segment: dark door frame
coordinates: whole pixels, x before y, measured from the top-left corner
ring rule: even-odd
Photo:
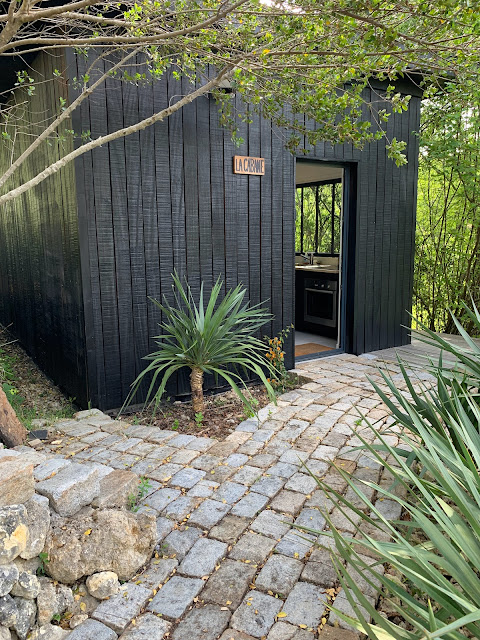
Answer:
[[[328,351],[295,358],[295,362],[299,362],[342,353],[353,353],[354,317],[355,263],[356,219],[357,197],[357,162],[351,162],[345,163],[296,155],[294,175],[295,181],[294,187],[296,190],[296,171],[297,161],[315,162],[343,168],[344,172],[343,181],[343,209],[341,249],[341,283],[339,348]],[[294,285],[293,289],[292,310],[295,318],[295,298],[296,294]]]

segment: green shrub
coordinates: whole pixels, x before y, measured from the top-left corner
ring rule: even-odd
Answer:
[[[196,414],[204,414],[203,379],[205,374],[213,374],[217,379],[222,378],[240,398],[249,410],[254,411],[254,407],[245,393],[244,375],[257,376],[265,386],[270,397],[275,398],[274,390],[268,381],[266,374],[274,378],[275,370],[266,357],[266,344],[255,335],[262,326],[271,321],[272,315],[259,305],[251,306],[244,300],[246,291],[240,284],[220,299],[223,284],[218,278],[206,303],[204,301],[204,288],[202,283],[197,303],[187,282],[183,285],[178,276],[173,274],[174,305],[170,304],[164,295],[162,303],[152,300],[162,313],[165,320],[160,324],[163,333],[155,338],[159,349],[144,358],[151,362],[135,380],[124,406],[130,403],[142,383],[151,377],[147,393],[147,403],[151,402],[155,411],[165,391],[168,381],[175,372],[189,367],[193,409]]]

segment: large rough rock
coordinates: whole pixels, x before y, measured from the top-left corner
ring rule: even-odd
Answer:
[[[46,454],[40,452],[34,449],[33,447],[25,445],[21,445],[13,449],[2,450],[10,454],[14,451],[18,453],[22,460],[34,466],[41,464],[47,460]]]
[[[25,571],[18,572],[18,579],[11,590],[11,595],[29,599],[34,599],[37,597],[40,590],[40,584],[38,578],[34,575]],[[13,568],[18,571],[17,567],[12,565]]]
[[[49,499],[51,505],[57,513],[63,516],[73,516],[84,506],[91,504],[92,500],[100,494],[99,471],[94,467],[77,463],[73,463],[59,471],[56,475],[46,480],[39,482],[36,486],[36,491]]]
[[[27,432],[18,419],[8,400],[6,395],[1,386],[0,387],[0,439],[6,446],[11,447],[17,446],[21,444],[26,440]]]
[[[19,576],[19,572],[18,568],[14,565],[5,565],[0,567],[0,597],[6,595],[10,592],[17,581]]]
[[[34,469],[34,476],[36,481],[40,482],[48,479],[52,477],[58,473],[62,469],[70,465],[71,461],[59,458],[51,458],[40,464]]]
[[[16,603],[14,599],[9,595],[0,597],[0,625],[2,625],[9,628],[14,626],[16,624],[18,617],[18,611]]]
[[[29,500],[34,494],[35,486],[32,462],[15,452],[15,457],[7,455],[0,458],[0,507],[17,504],[22,504]]]
[[[40,590],[37,598],[38,616],[38,621],[39,625],[43,625],[49,623],[56,612],[56,591],[53,582],[47,578],[40,578]]]
[[[37,608],[35,604],[32,600],[18,597],[14,599],[17,607],[17,619],[14,628],[20,640],[26,640],[29,632],[35,622]]]
[[[69,636],[70,632],[63,629],[61,627],[49,624],[46,624],[37,629],[33,630],[28,640],[63,640]]]
[[[5,627],[1,626],[0,629],[0,640],[11,640],[12,637],[9,629]]]
[[[44,550],[48,555],[47,571],[52,578],[66,584],[71,584],[82,577],[105,571],[114,571],[122,581],[130,579],[151,557],[156,540],[156,523],[153,515],[141,513],[137,514],[121,510],[110,509],[71,519],[55,518],[49,532]]]
[[[0,461],[7,460],[12,460],[20,456],[20,453],[15,449],[8,449],[2,448],[2,446],[0,443]]]
[[[0,565],[5,565],[10,563],[21,553],[25,550],[28,540],[28,529],[26,525],[27,517],[27,513],[24,505],[14,505],[5,507],[0,509]]]
[[[21,558],[28,560],[37,556],[43,549],[50,524],[50,515],[49,502],[47,497],[35,494],[25,505],[27,513],[26,526],[28,527],[29,535],[25,550],[20,553]]]

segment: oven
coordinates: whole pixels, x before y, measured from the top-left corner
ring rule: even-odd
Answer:
[[[306,278],[304,282],[304,321],[329,327],[337,327],[338,290],[338,281],[315,278]]]

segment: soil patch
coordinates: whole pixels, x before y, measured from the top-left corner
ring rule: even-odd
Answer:
[[[167,430],[173,430],[186,434],[221,439],[233,432],[238,424],[252,416],[234,392],[230,390],[205,396],[205,413],[201,416],[195,416],[190,401],[177,401],[173,403],[162,405],[154,415],[151,409],[140,410],[128,415],[121,415],[122,419],[135,424],[141,424],[154,426]],[[268,404],[270,400],[263,385],[248,385],[248,390],[257,411]],[[309,379],[295,374],[290,374],[286,390],[292,390],[309,381]],[[278,392],[283,393],[284,389]]]
[[[154,415],[148,408],[122,417],[122,419],[135,424],[142,424],[154,426],[167,430],[173,430],[186,434],[221,439],[231,433],[240,422],[250,417],[242,402],[238,398],[234,392],[228,391],[205,397],[205,411],[203,416],[195,416],[190,402],[176,402],[164,405]],[[264,387],[260,385],[248,388],[256,403],[257,410],[268,404],[269,399]]]
[[[33,420],[43,420],[47,427],[59,419],[72,417],[74,412],[78,410],[73,399],[67,398],[62,392],[39,368],[15,339],[0,324],[0,365],[3,365],[3,376],[0,370],[0,381],[21,422],[29,429],[40,427],[38,423],[31,424]],[[251,416],[234,392],[228,390],[204,396],[206,408],[203,416],[195,416],[189,401],[180,401],[162,404],[154,416],[151,409],[140,409],[136,412],[121,416],[122,420],[135,424],[146,424],[181,433],[222,439],[231,433],[240,422]],[[264,386],[251,384],[248,389],[257,411],[270,402]],[[285,390],[291,390],[309,381],[307,377],[290,374]]]
[[[28,428],[32,428],[32,421],[36,419],[44,420],[47,426],[58,419],[70,417],[78,410],[74,403],[74,399],[67,398],[57,386],[42,372],[16,340],[5,328],[0,325],[0,382],[9,400],[22,423]]]

